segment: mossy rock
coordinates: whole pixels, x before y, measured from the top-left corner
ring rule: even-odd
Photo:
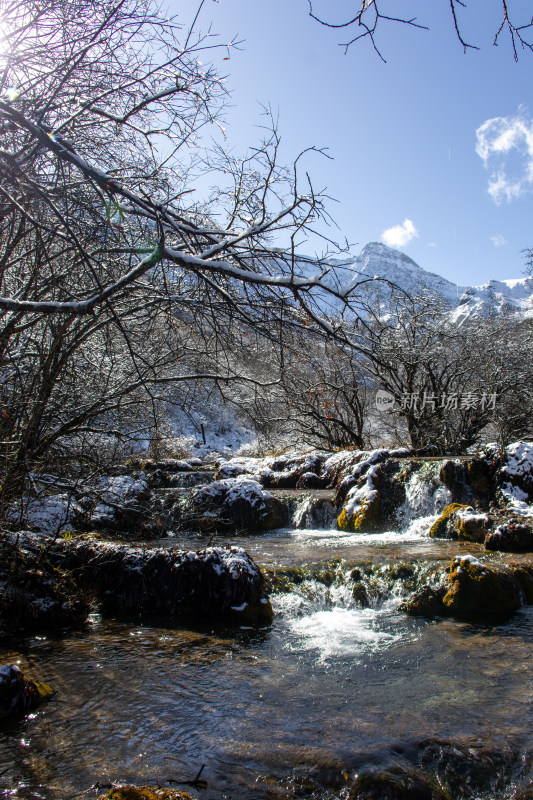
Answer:
[[[370,601],[367,590],[365,586],[362,582],[356,582],[353,587],[352,592],[352,596],[357,605],[362,608],[366,608],[370,607]]]
[[[531,606],[533,603],[533,565],[529,564],[511,564],[507,567],[512,570],[514,578],[515,578],[519,585],[526,604]]]
[[[0,719],[23,715],[51,699],[56,693],[48,684],[34,681],[24,676],[16,665],[5,665],[0,668]]]
[[[445,486],[451,490],[456,489],[458,485],[464,482],[464,466],[452,460],[449,460],[444,462],[439,471],[439,479]]]
[[[497,622],[508,617],[522,606],[521,587],[511,568],[507,567],[495,567],[483,564],[471,556],[457,556],[451,562],[448,590],[442,601],[448,613],[458,620]]]
[[[421,616],[430,619],[448,615],[448,611],[443,602],[443,598],[446,593],[446,588],[426,586],[417,591],[401,604],[399,608],[410,616]]]
[[[129,785],[125,786],[119,786],[114,788],[99,796],[98,800],[192,800],[191,795],[185,792],[179,790],[167,788],[143,786],[139,787]]]
[[[469,506],[464,504],[452,503],[445,508],[439,517],[431,527],[428,535],[433,538],[457,538],[457,536],[452,536],[451,533],[454,527],[453,522],[450,518],[456,511],[469,508]]]
[[[453,515],[458,540],[481,543],[484,542],[490,522],[489,518],[483,514],[476,514],[472,508],[472,514],[464,515],[459,514]]]
[[[276,593],[284,593],[293,591],[295,585],[301,584],[307,577],[307,568],[301,567],[284,567],[282,568],[264,568],[263,573],[268,582],[269,590]]]
[[[89,612],[89,604],[84,594],[76,584],[68,570],[59,569],[51,563],[49,557],[42,549],[36,552],[19,545],[2,542],[0,546],[0,582],[3,586],[0,596],[0,632],[11,635],[16,631],[39,632],[83,625]]]
[[[337,520],[337,526],[339,530],[357,532],[370,532],[378,527],[380,504],[380,496],[377,491],[375,497],[369,502],[363,501],[357,510],[353,515],[348,515],[344,507]]]

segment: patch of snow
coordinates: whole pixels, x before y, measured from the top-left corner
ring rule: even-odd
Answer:
[[[58,494],[40,498],[30,498],[26,496],[19,502],[13,504],[7,511],[6,520],[11,524],[22,524],[30,528],[37,533],[45,535],[59,533],[71,526],[73,517],[82,510],[74,500],[66,494]]]

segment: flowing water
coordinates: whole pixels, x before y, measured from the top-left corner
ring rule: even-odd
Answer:
[[[518,612],[508,624],[491,627],[408,618],[397,605],[412,585],[408,581],[438,580],[439,572],[458,551],[481,553],[481,547],[428,539],[429,522],[447,500],[441,489],[441,497],[429,492],[410,517],[404,508],[405,531],[371,535],[347,534],[332,530],[291,529],[228,541],[244,545],[261,566],[293,570],[299,581],[273,596],[274,622],[263,630],[212,629],[176,630],[92,618],[87,630],[63,638],[33,637],[15,648],[3,647],[0,663],[18,663],[25,672],[56,687],[58,698],[23,720],[4,725],[0,732],[0,790],[2,797],[47,798],[95,797],[93,785],[125,780],[140,784],[194,779],[203,763],[207,789],[191,791],[203,799],[279,797],[285,784],[314,777],[337,798],[344,780],[365,766],[423,737],[458,740],[473,739],[502,751],[512,746],[517,755],[508,782],[529,772],[529,755],[533,750],[533,674],[529,666],[533,635],[533,607]],[[363,606],[352,593],[354,564],[368,596]],[[169,547],[205,545],[205,537],[189,536],[166,541]],[[510,797],[496,789],[489,797]]]

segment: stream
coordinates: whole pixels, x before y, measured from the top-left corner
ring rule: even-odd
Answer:
[[[4,724],[0,733],[0,789],[2,797],[59,799],[96,797],[92,785],[124,781],[151,784],[194,779],[203,764],[207,788],[191,792],[204,799],[282,797],[284,788],[316,779],[322,787],[320,797],[338,796],[343,780],[366,765],[383,760],[420,737],[479,741],[503,753],[512,748],[514,755],[503,793],[494,774],[494,789],[485,797],[509,797],[514,778],[531,778],[533,678],[529,660],[533,641],[533,606],[519,611],[508,623],[492,627],[412,618],[398,610],[406,582],[395,578],[401,565],[417,575],[444,567],[460,552],[496,559],[477,545],[428,539],[427,532],[435,514],[408,519],[403,530],[371,535],[325,530],[286,529],[245,537],[231,536],[221,540],[244,546],[261,567],[300,569],[300,583],[271,597],[275,615],[272,625],[262,630],[198,627],[194,630],[168,629],[91,617],[87,629],[62,638],[30,637],[15,648],[3,645],[0,663],[16,663],[27,674],[52,685],[59,692],[52,702],[20,721]],[[370,599],[366,608],[355,600],[345,578],[357,564]],[[206,536],[190,534],[167,539],[153,544],[191,549],[206,546]],[[307,569],[306,565],[329,564],[328,580]]]

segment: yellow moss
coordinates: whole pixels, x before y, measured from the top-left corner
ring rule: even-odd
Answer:
[[[29,681],[31,688],[35,693],[35,699],[37,703],[45,702],[53,697],[56,693],[56,691],[46,683],[39,682]]]
[[[379,493],[376,492],[374,499],[368,503],[362,502],[355,514],[348,516],[345,507],[337,519],[337,526],[339,530],[356,532],[365,529],[372,529],[378,521],[380,502]]]
[[[520,588],[511,568],[504,566],[497,568],[466,558],[455,557],[451,564],[448,590],[442,602],[456,618],[462,619],[491,618],[497,619],[507,616],[521,607]]]
[[[445,508],[440,516],[431,527],[429,532],[429,536],[435,538],[446,538],[449,517],[456,511],[460,509],[464,509],[470,507],[464,504],[452,503]]]
[[[110,790],[98,798],[98,800],[192,800],[191,796],[187,793],[179,790],[144,786],[140,787],[130,786],[121,786]]]

